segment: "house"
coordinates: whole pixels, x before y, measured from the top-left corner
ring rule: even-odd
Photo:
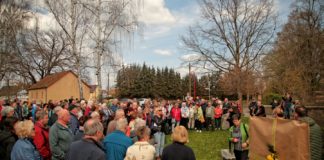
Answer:
[[[99,95],[99,89],[98,85],[89,85],[90,87],[90,95],[89,100],[97,100]]]
[[[5,99],[10,100],[19,99],[23,101],[27,100],[28,98],[27,92],[24,88],[23,86],[15,85],[13,86],[3,86],[0,90],[0,99]]]
[[[71,98],[71,97],[80,99],[79,91],[78,78],[76,74],[71,71],[65,71],[53,74],[52,74],[45,77],[35,84],[34,84],[28,89],[28,93],[29,101],[43,102],[47,102],[49,100],[57,100],[57,101]],[[82,81],[83,93],[83,98],[87,100],[90,98],[90,86],[86,83]]]

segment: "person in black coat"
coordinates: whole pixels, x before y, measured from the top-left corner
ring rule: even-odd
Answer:
[[[258,101],[257,104],[257,109],[255,115],[256,116],[262,117],[266,117],[265,109],[263,105],[262,106],[261,101]]]
[[[252,101],[249,105],[249,109],[250,113],[249,111],[250,115],[250,116],[254,116],[254,113],[257,108],[257,103],[254,97]]]
[[[188,137],[188,133],[185,127],[183,126],[178,126],[174,128],[174,131],[171,136],[173,143],[165,147],[162,154],[162,160],[196,160],[195,155],[193,151],[190,147],[186,146],[185,143],[189,142]]]
[[[15,134],[14,133],[14,127],[15,123],[19,120],[15,117],[8,117],[4,119],[3,120],[3,130],[0,130],[0,159],[6,160],[10,160],[10,157],[12,149],[15,143],[18,139],[17,135]]]
[[[90,119],[85,123],[84,128],[84,137],[80,140],[72,143],[70,146],[69,152],[67,154],[66,160],[76,160],[74,159],[81,160],[86,160],[90,159],[95,160],[105,160],[106,158],[105,151],[103,146],[101,142],[104,136],[103,133],[103,126],[99,120],[95,119]]]

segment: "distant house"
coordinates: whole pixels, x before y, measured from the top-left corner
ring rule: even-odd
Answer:
[[[16,85],[14,86],[5,86],[0,89],[0,99],[4,99],[11,100],[16,99],[16,98],[24,101],[28,99],[27,91],[21,86]]]
[[[62,100],[71,98],[71,97],[80,99],[78,82],[78,78],[76,74],[71,71],[63,71],[65,72],[61,72],[49,75],[45,77],[35,84],[34,84],[28,89],[28,93],[29,101],[43,102],[47,102],[49,100]],[[90,86],[86,83],[82,81],[83,91],[83,98],[87,100],[89,99],[90,95]]]
[[[97,99],[99,95],[99,89],[98,85],[89,85],[90,87],[90,95],[89,100],[97,100]]]
[[[110,88],[108,93],[108,97],[116,97],[118,92],[118,89],[115,87],[111,88]]]

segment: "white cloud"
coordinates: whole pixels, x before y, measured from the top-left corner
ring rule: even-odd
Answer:
[[[154,52],[155,53],[159,55],[166,56],[170,56],[174,54],[170,51],[169,50],[155,49]]]
[[[164,6],[164,2],[161,0],[151,0],[147,3],[149,4],[144,4],[144,7],[150,7],[152,3],[156,3],[160,4],[159,7],[164,9],[159,9],[167,11],[167,14],[160,12],[155,11],[155,9],[150,10],[150,12],[146,12],[145,14],[146,16],[155,15],[154,17],[154,23],[150,23],[153,21],[147,21],[149,22],[144,24],[146,24],[144,28],[144,39],[147,40],[153,39],[161,37],[172,36],[170,35],[177,36],[182,32],[189,26],[195,23],[199,17],[200,10],[198,5],[195,3],[193,3],[182,8],[174,10],[170,10]],[[169,17],[170,21],[165,21],[165,17]]]
[[[188,67],[183,66],[183,67],[176,68],[175,71],[181,74],[179,75],[182,77],[186,76],[189,72],[189,71]]]
[[[45,31],[53,29],[58,28],[58,25],[55,20],[53,15],[51,14],[34,13],[34,14],[36,18],[30,20],[29,23],[28,27],[30,28],[34,28],[36,25],[36,19],[38,19],[38,24],[40,29]]]
[[[141,13],[139,17],[139,21],[140,21],[147,25],[166,24],[172,24],[176,22],[176,20],[169,10],[165,5],[164,0],[144,0],[144,5],[143,10]]]
[[[195,61],[204,58],[202,56],[195,53],[191,53],[193,54],[187,54],[180,57],[180,60],[187,62],[191,61]]]

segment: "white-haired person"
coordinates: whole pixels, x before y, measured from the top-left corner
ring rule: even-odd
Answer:
[[[150,138],[150,129],[146,126],[142,126],[138,128],[136,128],[136,133],[138,140],[138,141],[127,149],[126,156],[124,160],[132,160],[136,159],[145,160],[154,160],[155,158],[155,148],[148,142]]]
[[[48,126],[51,126],[57,121],[58,117],[58,112],[63,109],[61,106],[56,106],[53,110],[54,113],[50,116],[52,117],[49,117]]]
[[[146,121],[142,119],[138,118],[137,118],[134,123],[134,131],[133,129],[130,133],[130,139],[131,137],[134,143],[138,141],[139,140],[137,134],[137,130],[142,127],[145,126],[146,126]]]
[[[90,119],[84,123],[84,136],[82,139],[72,143],[65,159],[68,160],[89,160],[87,159],[96,160],[105,160],[105,155],[104,148],[101,142],[104,136],[103,135],[103,131],[104,129],[102,124],[99,119]]]
[[[101,117],[98,111],[95,111],[90,114],[91,119],[96,119],[100,121],[101,119]]]
[[[26,121],[21,121],[16,123],[14,129],[15,127],[15,132],[19,139],[18,139],[13,147],[11,154],[11,160],[39,160],[42,158],[41,157],[38,151],[33,143],[33,137],[35,136],[34,125],[32,121],[30,120],[24,120]]]
[[[125,135],[128,125],[127,121],[125,118],[121,118],[121,119],[116,120],[116,130],[106,136],[103,143],[106,150],[106,160],[122,160],[125,158],[126,154],[127,148],[133,144],[132,139],[131,139]]]
[[[196,160],[195,155],[193,151],[190,147],[186,146],[185,144],[189,142],[188,132],[186,128],[183,126],[178,126],[176,127],[175,127],[173,132],[171,136],[173,143],[169,145],[164,148],[162,156],[162,160]]]
[[[125,118],[125,113],[123,109],[118,109],[115,113],[115,115],[114,120],[113,120],[108,123],[106,135],[110,134],[111,133],[116,130],[116,121],[122,118]]]

